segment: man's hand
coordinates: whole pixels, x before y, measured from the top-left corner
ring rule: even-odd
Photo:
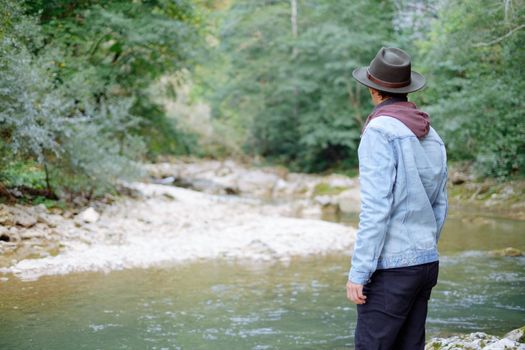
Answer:
[[[351,283],[353,282],[349,281],[348,281],[346,285],[347,298],[351,301],[356,304],[364,304],[366,301],[366,297],[363,293],[363,285]]]

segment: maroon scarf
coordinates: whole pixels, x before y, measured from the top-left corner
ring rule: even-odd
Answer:
[[[414,103],[398,98],[390,98],[376,106],[372,112],[368,117],[363,128],[363,131],[371,120],[379,116],[388,116],[399,120],[403,123],[419,138],[423,138],[428,134],[430,127],[430,119],[428,114],[418,109]]]

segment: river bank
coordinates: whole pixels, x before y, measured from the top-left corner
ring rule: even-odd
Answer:
[[[359,211],[359,190],[358,179],[339,174],[319,175],[292,173],[281,167],[254,167],[231,161],[179,159],[144,166],[148,175],[143,182],[123,185],[127,195],[117,199],[93,202],[89,207],[64,209],[56,208],[48,209],[44,206],[0,205],[0,272],[11,272],[27,278],[36,278],[43,274],[63,273],[78,271],[122,269],[127,267],[150,266],[158,263],[225,256],[248,257],[255,259],[285,259],[295,254],[307,254],[349,248],[353,242],[355,232],[353,228],[320,220],[326,219],[338,221],[338,217],[349,215],[356,218]],[[477,183],[465,173],[453,169],[450,173],[449,188],[451,206],[461,206],[461,211],[451,209],[449,215],[474,224],[493,224],[491,216],[522,219],[525,206],[522,183],[499,184],[487,189],[487,182]],[[311,238],[312,245],[283,249],[302,236]],[[497,247],[496,255],[521,255],[522,251],[507,247]],[[328,232],[332,235],[323,243],[314,232]],[[280,227],[281,234],[269,235],[267,227]],[[146,254],[141,254],[139,246],[148,247]],[[166,251],[165,246],[177,246],[175,250]],[[465,208],[473,214],[465,216]]]
[[[92,206],[71,217],[48,213],[41,207],[30,209],[2,207],[3,228],[1,249],[4,267],[0,269],[3,274],[13,274],[22,279],[35,279],[45,275],[60,274],[83,271],[108,271],[139,267],[147,267],[205,259],[225,258],[264,261],[285,261],[295,256],[350,250],[355,236],[355,230],[343,225],[312,219],[302,219],[291,217],[280,207],[269,206],[254,199],[234,199],[171,186],[141,183],[127,185],[135,192],[136,198],[126,198],[96,210]]]
[[[513,330],[501,337],[497,337],[483,332],[477,332],[465,335],[454,336],[447,338],[432,338],[426,345],[425,350],[449,350],[472,349],[495,350],[525,350],[525,325],[523,327]]]
[[[128,195],[109,201],[92,202],[89,207],[64,209],[17,205],[0,207],[0,279],[6,284],[15,279],[30,281],[49,275],[62,275],[86,271],[107,272],[137,268],[166,267],[201,261],[221,261],[252,262],[287,266],[294,257],[329,255],[338,252],[349,256],[355,236],[355,229],[350,226],[321,220],[327,216],[349,215],[355,217],[359,210],[359,189],[357,179],[341,175],[319,175],[297,174],[275,167],[252,167],[232,162],[179,160],[181,161],[146,165],[148,176],[143,182],[124,184]],[[439,244],[445,253],[467,250],[464,254],[443,257],[443,266],[458,264],[457,259],[478,259],[481,267],[488,258],[497,264],[508,264],[506,256],[523,254],[520,250],[484,250],[507,247],[494,244],[494,231],[499,231],[498,243],[506,244],[506,230],[521,227],[493,217],[505,217],[505,211],[489,213],[472,206],[467,208],[473,214],[465,217],[452,211],[450,227],[462,233],[460,240],[444,241]],[[430,349],[458,349],[467,346],[481,350],[504,339],[478,333],[433,339],[429,343]],[[446,281],[447,289],[437,292],[444,305],[451,305],[447,288],[458,289],[457,281]],[[510,197],[514,202],[519,192],[513,187],[513,197],[492,196],[502,207]],[[466,301],[474,307],[487,296],[481,295]],[[511,281],[517,277],[510,271],[507,275],[489,277]],[[469,179],[465,182],[451,181],[451,194],[454,187],[469,185]],[[467,206],[482,199],[475,197],[464,202]],[[475,277],[460,272],[459,280]],[[507,217],[520,218],[511,212]],[[511,303],[509,308],[522,308]],[[466,321],[455,317],[458,324]],[[507,242],[516,242],[516,238],[509,238]],[[452,206],[457,198],[451,195]],[[487,282],[477,280],[471,284]]]
[[[177,158],[161,163],[146,165],[146,167],[151,181],[175,185],[215,194],[233,194],[279,200],[292,199],[305,208],[307,213],[326,211],[339,212],[343,214],[359,212],[359,177],[333,173],[325,175],[315,174],[293,173],[282,167],[263,166],[256,164],[245,164],[229,160],[200,160]],[[482,215],[520,220],[525,220],[525,180],[498,181],[497,179],[477,177],[470,167],[462,164],[450,164],[449,169],[449,179],[448,184],[449,202],[452,208],[461,208],[462,212],[468,211]],[[296,214],[301,215],[301,209]]]

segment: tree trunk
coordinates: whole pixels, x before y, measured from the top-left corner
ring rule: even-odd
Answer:
[[[297,46],[296,47],[298,34],[297,25],[297,0],[291,0],[291,25],[293,41],[292,56],[292,61],[295,59],[298,53]],[[298,119],[298,89],[294,81],[294,102],[293,113],[294,123],[296,123]]]

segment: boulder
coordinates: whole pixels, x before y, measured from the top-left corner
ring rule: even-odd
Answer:
[[[43,224],[52,228],[56,227],[56,222],[53,218],[57,216],[52,214],[51,215],[51,216],[44,213],[39,213],[37,216],[37,222]]]
[[[332,174],[327,177],[324,180],[330,187],[335,188],[349,188],[354,186],[354,180],[344,175],[334,174]]]
[[[500,340],[487,346],[482,348],[484,350],[525,350],[525,344],[521,344],[515,341],[508,339],[504,338]]]
[[[14,227],[7,229],[4,227],[0,227],[0,241],[7,242],[17,242],[21,240],[21,238],[18,230]]]
[[[259,170],[252,171],[248,171],[243,173],[238,177],[237,182],[238,187],[241,193],[245,193],[257,195],[267,196],[271,195],[274,187],[279,178],[276,174],[266,172]]]
[[[508,247],[503,249],[495,250],[490,251],[490,255],[503,257],[501,256],[510,257],[518,257],[523,256],[523,252],[520,250],[516,248],[510,247]]]
[[[15,225],[15,221],[13,219],[11,212],[10,212],[8,207],[4,205],[0,205],[0,225],[7,226],[11,226]]]
[[[92,207],[88,207],[88,208],[78,214],[76,217],[79,221],[86,223],[94,223],[98,221],[100,217],[100,214]]]
[[[215,181],[220,187],[223,193],[228,194],[239,194],[240,191],[237,182],[237,176],[234,174],[226,174],[223,176],[219,177],[215,179]]]
[[[496,342],[500,339],[482,332],[476,332],[474,333],[446,338],[434,338],[429,341],[425,346],[425,350],[433,350],[437,349],[444,350],[450,350],[469,349],[473,350],[478,349],[484,349],[487,344],[491,344]]]
[[[525,326],[522,327],[517,329],[516,329],[508,333],[503,337],[507,339],[508,339],[522,343],[525,343]]]
[[[502,339],[482,332],[478,332],[446,338],[433,338],[425,345],[425,350],[433,350],[437,349],[444,350],[449,350],[470,349],[475,350],[479,349],[486,350],[525,350],[525,337],[524,339],[525,326],[507,333]]]
[[[324,207],[325,206],[333,205],[334,203],[334,199],[332,196],[326,195],[319,195],[315,197],[314,196],[314,201],[320,205]]]
[[[339,207],[339,210],[343,213],[358,213],[360,210],[360,192],[359,188],[352,188],[342,192],[338,195],[336,200]]]
[[[34,228],[29,229],[20,231],[20,238],[23,240],[32,240],[38,238],[47,238],[48,234],[46,231],[41,228],[36,227]]]
[[[16,210],[13,216],[13,219],[17,225],[27,228],[29,228],[33,226],[37,223],[37,218],[29,213],[22,210]]]
[[[452,185],[459,185],[463,184],[468,181],[469,181],[469,176],[468,178],[467,174],[457,171],[455,171],[451,169],[449,172],[449,180]]]

